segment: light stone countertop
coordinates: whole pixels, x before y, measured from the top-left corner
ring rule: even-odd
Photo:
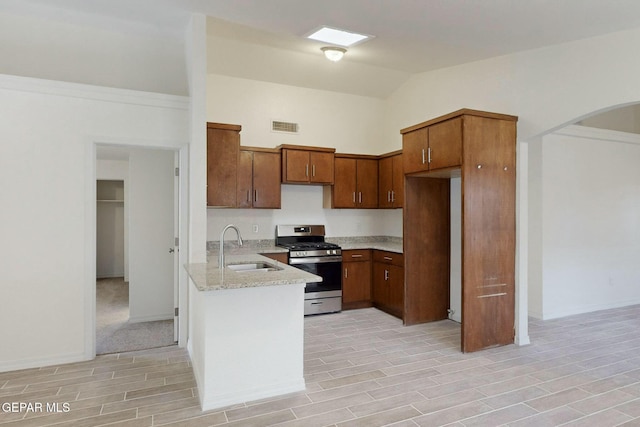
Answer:
[[[217,257],[210,256],[207,263],[186,264],[185,268],[196,287],[200,291],[215,291],[231,289],[297,284],[323,281],[320,277],[260,255],[254,251],[250,254],[236,255],[225,252],[225,262],[227,267],[223,269],[218,268],[218,261]],[[265,262],[282,268],[282,270],[274,271],[239,272],[229,269],[228,265],[233,264],[252,263],[254,262]]]
[[[337,244],[344,250],[365,249],[373,249],[387,251],[402,254],[403,252],[403,241],[401,237],[381,236],[361,236],[357,237],[327,237],[325,241]]]

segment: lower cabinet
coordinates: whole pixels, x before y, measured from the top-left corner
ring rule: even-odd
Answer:
[[[275,253],[261,253],[260,255],[264,256],[282,263],[284,264],[288,264],[289,259],[288,258],[288,252],[279,252]]]
[[[342,266],[342,310],[369,307],[372,305],[371,296],[371,251],[367,249],[365,250],[343,250],[342,255],[343,259]]]
[[[404,310],[404,262],[403,255],[385,251],[373,250],[373,258],[372,301],[374,306],[388,313],[402,319]]]

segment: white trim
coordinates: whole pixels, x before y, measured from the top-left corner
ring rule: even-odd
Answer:
[[[28,359],[21,359],[18,361],[13,361],[0,363],[0,372],[7,372],[19,370],[44,367],[45,366],[53,366],[84,361],[87,360],[83,353],[68,353],[70,354],[59,355],[52,357],[48,357]]]
[[[560,135],[612,142],[640,145],[640,134],[636,134],[612,130],[575,125],[571,125],[551,133],[550,135]]]
[[[143,141],[133,138],[88,136],[86,140],[85,175],[85,264],[86,268],[85,273],[86,288],[85,295],[85,323],[87,327],[85,331],[85,343],[84,360],[94,359],[96,355],[96,291],[95,287],[96,257],[96,162],[96,145],[116,145],[135,148],[171,150],[179,154],[181,170],[179,179],[181,192],[179,209],[180,213],[178,235],[181,245],[188,242],[188,222],[188,207],[189,195],[182,192],[188,188],[188,165],[189,144],[180,144],[175,141],[169,141],[151,140]],[[179,307],[179,346],[184,346],[188,337],[188,304],[184,296]],[[178,276],[179,281],[177,285],[181,292],[188,287],[188,277],[185,273]],[[133,321],[169,320],[174,319],[173,312],[171,314],[151,319],[138,319]],[[188,251],[180,251],[180,266],[188,263]]]
[[[109,102],[183,110],[189,110],[190,101],[189,97],[131,90],[90,85],[18,76],[0,74],[0,89],[28,92],[66,97],[88,99],[98,101]]]
[[[228,393],[222,393],[211,395],[205,399],[201,396],[201,410],[206,411],[249,401],[253,401],[265,398],[279,396],[286,394],[306,390],[306,384],[304,379],[295,379],[297,380],[285,381],[267,386]]]
[[[518,140],[516,147],[517,162],[516,169],[516,277],[515,304],[515,334],[514,341],[516,345],[522,346],[530,344],[530,339],[528,333],[528,220],[528,211],[529,207],[528,202],[528,144]]]
[[[569,316],[594,312],[630,306],[640,304],[640,299],[633,299],[631,300],[620,300],[616,302],[604,304],[594,304],[582,305],[577,307],[573,307],[569,310],[564,310],[560,312],[546,312],[539,318],[542,320],[548,320],[562,318]]]

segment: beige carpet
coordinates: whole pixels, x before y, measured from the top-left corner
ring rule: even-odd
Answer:
[[[96,354],[116,353],[167,346],[174,344],[173,320],[133,323],[129,323],[129,309],[128,298],[129,292],[128,283],[121,278],[110,278],[106,279],[97,279],[96,286]]]

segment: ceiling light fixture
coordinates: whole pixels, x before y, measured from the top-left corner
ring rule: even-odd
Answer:
[[[340,61],[346,52],[346,49],[338,47],[322,47],[321,49],[323,52],[326,58],[333,62],[337,62]]]

